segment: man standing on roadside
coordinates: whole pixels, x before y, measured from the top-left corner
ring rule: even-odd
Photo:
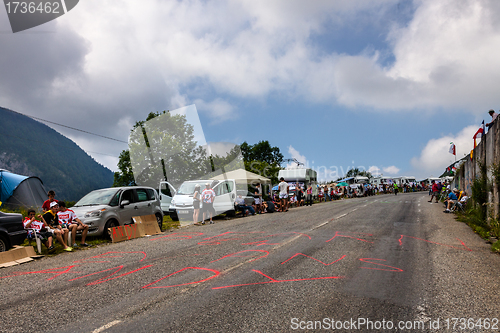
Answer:
[[[205,184],[206,188],[202,191],[201,195],[203,203],[202,210],[203,217],[202,224],[205,224],[205,212],[209,213],[210,219],[210,224],[214,223],[212,219],[214,214],[213,201],[215,197],[215,193],[210,187],[210,183]]]
[[[438,202],[439,192],[439,188],[437,184],[433,179],[431,182],[431,193],[432,191],[431,199],[427,202],[431,202],[432,204],[432,199],[435,198],[437,204]]]
[[[280,194],[279,194],[281,205],[281,211],[284,212],[288,211],[288,197],[289,191],[288,184],[285,182],[283,177],[281,177],[280,180],[279,186]]]

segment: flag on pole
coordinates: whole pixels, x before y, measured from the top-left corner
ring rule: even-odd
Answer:
[[[481,138],[485,133],[485,128],[484,119],[482,122],[482,125],[478,130],[473,137],[474,141],[474,147],[475,149],[477,145],[476,143],[476,139]]]
[[[454,143],[452,142],[450,143],[451,145],[449,149],[449,153],[454,154],[452,155],[456,155],[456,148]]]

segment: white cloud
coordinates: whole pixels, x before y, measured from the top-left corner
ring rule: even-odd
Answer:
[[[305,156],[300,154],[299,151],[298,151],[290,145],[288,148],[288,153],[291,155],[292,159],[296,159],[299,162],[304,164],[304,165],[308,164]],[[287,165],[290,166],[295,166],[298,164],[294,163],[291,163]]]
[[[451,134],[429,140],[428,142],[422,150],[419,156],[411,159],[411,164],[418,175],[418,177],[424,178],[432,176],[437,177],[441,175],[445,170],[445,168],[455,161],[455,157],[449,151],[451,141],[456,145],[456,154],[457,160],[470,153],[471,149],[473,149],[473,136],[480,126],[472,125],[463,129],[457,134]]]
[[[397,175],[399,173],[400,169],[395,166],[388,166],[383,168],[383,172],[386,174],[393,175]]]
[[[500,3],[492,0],[441,0],[415,0],[416,9],[413,19],[406,26],[393,28],[388,40],[393,46],[394,63],[388,67],[382,67],[378,52],[369,55],[347,55],[339,57],[334,68],[338,101],[349,106],[366,105],[378,109],[391,109],[395,110],[419,108],[457,108],[464,109],[472,113],[482,113],[498,103],[496,86],[500,79],[500,63],[497,58],[498,46],[500,42],[500,25],[497,18],[500,14]]]
[[[367,171],[371,173],[373,176],[377,176],[381,174],[381,169],[376,166],[370,166]]]
[[[53,33],[2,35],[0,59],[0,105],[51,120],[57,119],[63,111],[65,118],[82,129],[125,140],[129,132],[123,126],[145,118],[150,111],[175,110],[193,99],[210,118],[221,122],[233,119],[242,111],[228,100],[266,98],[276,93],[317,102],[338,103],[353,107],[363,105],[380,110],[386,109],[399,110],[418,108],[467,108],[472,112],[485,112],[497,103],[497,84],[500,80],[500,63],[497,59],[497,46],[500,42],[500,4],[495,0],[414,0],[415,12],[410,22],[392,28],[387,39],[395,61],[390,65],[383,65],[387,50],[374,50],[368,45],[363,53],[349,54],[333,51],[315,41],[315,37],[338,33],[354,22],[365,25],[386,21],[386,10],[398,4],[398,0],[305,1],[293,0],[191,1],[108,1],[89,0],[80,2],[71,12],[39,28],[48,29]],[[90,151],[100,151],[103,145],[113,145],[116,157],[123,148],[110,142],[95,139],[84,143]],[[1,27],[5,29],[6,16],[2,11]]]
[[[231,119],[235,119],[239,116],[236,112],[236,108],[228,102],[220,98],[217,98],[210,102],[207,102],[201,99],[197,99],[193,102],[199,110],[208,114],[211,119],[213,124],[223,122]]]

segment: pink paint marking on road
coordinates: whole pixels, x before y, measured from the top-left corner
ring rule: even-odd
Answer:
[[[182,269],[170,274],[155,281],[142,287],[144,289],[150,289],[167,288],[201,283],[211,279],[214,278],[220,274],[220,272],[216,270],[207,268],[195,267],[186,267]],[[181,284],[165,286],[159,286],[153,287],[151,286],[169,277],[189,269],[198,270],[203,270],[213,272],[211,273],[215,274],[205,279],[200,280]]]
[[[243,243],[240,245],[254,245],[258,246],[267,245],[278,245],[281,243],[266,243],[270,240],[265,240],[261,241],[247,243]]]
[[[76,263],[98,263],[111,262],[109,261],[86,261],[88,260],[96,258],[120,258],[124,256],[108,256],[108,254],[134,254],[138,253],[143,254],[143,258],[139,261],[141,262],[145,260],[147,256],[146,252],[142,251],[125,252],[115,251],[111,251],[102,254],[85,259],[74,261]]]
[[[277,280],[268,276],[260,271],[256,270],[251,270],[253,271],[260,274],[265,277],[269,279],[270,281],[252,283],[242,284],[232,285],[217,287],[211,288],[214,289],[220,289],[236,287],[255,285],[263,284],[276,283],[290,282],[307,281],[319,280],[334,279],[340,279],[344,277],[340,276],[335,276],[321,277],[313,278],[297,279]]]
[[[236,257],[241,258],[252,257],[250,256],[235,256],[238,254],[245,252],[260,252],[265,253],[265,254],[259,257],[249,261],[250,262],[255,261],[262,258],[267,257],[269,254],[269,252],[264,250],[245,250],[241,251],[224,256],[219,259],[209,262],[211,263],[216,262],[225,258],[230,257]]]
[[[462,248],[450,245],[439,243],[423,239],[411,236],[403,235],[402,234],[398,241],[400,246],[404,245],[402,241],[404,237],[411,238],[423,241],[429,243],[444,246],[466,251],[468,251],[472,252],[472,250],[467,247],[460,239],[456,238],[456,239],[460,241],[464,248]]]
[[[143,269],[154,266],[152,265],[148,265],[124,274],[107,279],[108,277],[112,276],[117,273],[125,267],[121,265],[116,267],[115,267],[97,272],[86,275],[69,280],[67,281],[72,281],[76,280],[90,276],[97,274],[115,269],[116,269],[114,272],[104,277],[92,282],[88,283],[87,286],[95,285],[108,281],[132,274]]]
[[[306,255],[302,253],[297,253],[285,261],[280,264],[283,264],[298,256],[299,255],[301,255],[319,262],[326,266],[328,266],[337,262],[345,258],[347,256],[345,255],[344,255],[340,258],[328,264],[321,261],[313,257]]]
[[[79,266],[77,265],[70,265],[72,266],[67,266],[50,269],[40,270],[42,271],[22,272],[14,272],[14,275],[4,276],[5,277],[0,277],[0,279],[11,277],[15,277],[20,276],[31,274],[56,274],[52,277],[47,279],[48,280],[52,280],[61,275],[69,272],[72,268],[77,267]]]
[[[373,242],[363,239],[347,235],[339,234],[339,231],[336,231],[334,236],[330,239],[325,242],[329,242],[337,237],[342,237],[354,239],[365,242],[369,243],[373,243]],[[358,236],[373,236],[373,234],[361,233],[348,232],[344,232],[344,233],[357,235]]]
[[[241,238],[226,238],[226,239],[208,240],[197,243],[199,245],[218,245],[222,244],[222,242],[232,241],[237,240],[241,240]]]
[[[374,262],[366,261],[369,260],[376,260],[387,261],[383,259],[369,258],[360,258],[359,260],[363,262],[370,263],[376,265],[392,268],[394,269],[387,269],[368,267],[362,267],[360,268],[376,270],[390,271],[399,272],[403,272],[403,270],[399,268],[382,264]]]

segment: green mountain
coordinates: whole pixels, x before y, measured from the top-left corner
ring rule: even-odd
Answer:
[[[54,190],[56,194],[56,199],[74,201],[78,200],[90,191],[101,188],[111,187],[113,183],[113,172],[97,162],[71,140],[49,127],[29,117],[12,112],[0,106],[0,169],[5,169],[15,173],[27,176],[36,176],[40,178],[47,190]]]

